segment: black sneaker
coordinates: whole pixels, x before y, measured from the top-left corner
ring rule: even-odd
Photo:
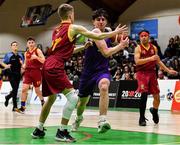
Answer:
[[[65,142],[76,142],[75,138],[72,137],[67,130],[67,129],[60,131],[62,130],[58,129],[55,137],[55,140]]]
[[[24,114],[25,112],[26,107],[24,106],[20,106],[22,107],[18,108],[18,112],[17,110],[16,112]]]
[[[156,112],[152,106],[150,109],[150,113],[152,114],[154,123],[157,124],[159,123],[159,116],[157,110]]]
[[[45,130],[47,130],[43,128],[43,130],[41,130],[38,128],[37,128],[32,132],[34,133],[31,133],[32,138],[36,139],[39,138],[43,138],[45,135]]]
[[[5,102],[4,103],[5,107],[7,107],[9,103],[9,100],[6,96],[5,98]]]
[[[139,126],[146,126],[146,121],[147,119],[145,117],[141,118],[140,116],[139,121]]]

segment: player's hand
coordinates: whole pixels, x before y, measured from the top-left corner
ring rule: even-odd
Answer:
[[[172,69],[169,69],[168,73],[172,75],[177,75],[178,73],[178,72]]]
[[[33,59],[37,59],[39,57],[37,55],[33,54],[31,56],[32,61]]]
[[[5,65],[5,69],[9,69],[11,66],[11,64],[7,64],[9,65]]]
[[[127,36],[124,40],[124,36],[122,34],[121,37],[120,44],[123,48],[128,47],[129,43],[129,38]]]
[[[160,61],[160,59],[158,55],[153,55],[151,58],[152,61]]]
[[[92,41],[87,41],[84,46],[85,48],[86,49],[91,46],[93,45]]]
[[[118,31],[119,34],[123,34],[128,33],[128,27],[125,25],[122,26],[122,28],[120,23],[116,28],[115,31]]]

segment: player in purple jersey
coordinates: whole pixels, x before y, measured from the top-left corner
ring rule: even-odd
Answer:
[[[108,57],[114,54],[123,49],[128,45],[129,41],[127,37],[124,41],[123,38],[123,34],[121,40],[119,44],[113,47],[110,47],[110,45],[111,39],[97,40],[93,40],[93,44],[90,49],[89,47],[86,51],[83,71],[80,79],[79,94],[79,100],[77,108],[77,115],[75,119],[75,121],[72,125],[72,131],[77,131],[78,128],[83,119],[83,113],[89,100],[89,95],[92,95],[94,86],[97,84],[100,92],[99,110],[100,116],[98,124],[98,131],[99,133],[103,133],[110,129],[111,127],[107,120],[106,121],[106,116],[108,108],[109,100],[108,91],[110,83],[110,73],[108,69],[109,67],[109,61]],[[93,32],[98,33],[100,33],[108,31],[106,27],[107,23],[108,16],[105,10],[101,9],[95,10],[92,16],[93,22],[94,27]]]

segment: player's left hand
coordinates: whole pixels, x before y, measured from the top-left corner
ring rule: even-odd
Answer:
[[[84,46],[85,48],[86,49],[91,46],[93,45],[92,41],[87,41]]]
[[[171,69],[167,72],[172,75],[177,75],[179,73],[176,71]]]

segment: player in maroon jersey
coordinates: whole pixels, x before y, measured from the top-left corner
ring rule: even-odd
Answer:
[[[17,110],[21,113],[24,113],[25,109],[26,102],[29,88],[32,83],[33,85],[36,93],[39,98],[40,98],[42,106],[44,103],[44,99],[40,90],[40,86],[42,81],[41,70],[42,72],[42,66],[45,60],[45,58],[42,52],[39,48],[36,47],[35,39],[30,37],[30,38],[27,39],[27,45],[28,49],[25,53],[25,61],[23,67],[25,69],[23,77],[23,85],[22,90],[21,103],[21,107]]]
[[[71,57],[74,50],[75,39],[77,34],[81,34],[85,36],[93,39],[97,39],[102,40],[100,39],[108,38],[120,33],[126,33],[127,29],[127,26],[120,27],[118,26],[115,31],[104,33],[97,33],[89,31],[84,27],[79,25],[73,25],[74,19],[74,9],[71,5],[67,4],[62,4],[58,9],[58,13],[60,17],[61,21],[60,25],[54,30],[52,37],[52,47],[49,49],[47,58],[43,66],[42,74],[43,78],[42,83],[42,90],[43,96],[48,96],[48,99],[44,105],[42,109],[41,114],[39,119],[39,123],[37,127],[32,134],[31,134],[33,138],[42,138],[45,134],[43,126],[47,118],[51,108],[56,99],[56,93],[62,93],[67,97],[67,101],[63,109],[63,113],[61,123],[61,125],[57,131],[55,138],[58,141],[74,142],[75,140],[69,133],[67,130],[67,125],[73,111],[76,106],[78,99],[78,97],[74,90],[72,85],[69,80],[64,69],[64,63]],[[75,49],[76,53],[78,49]],[[80,47],[82,48],[78,48],[81,49],[84,47]]]
[[[140,41],[140,45],[137,46],[135,50],[135,57],[136,69],[137,73],[136,74],[138,83],[138,87],[137,91],[141,93],[140,110],[139,126],[146,126],[146,122],[145,113],[147,98],[148,94],[152,94],[154,99],[153,103],[153,107],[150,108],[150,111],[153,117],[153,120],[155,124],[158,124],[159,120],[158,112],[158,108],[160,103],[160,97],[159,95],[160,91],[158,85],[156,74],[156,64],[160,66],[162,69],[170,74],[175,75],[177,74],[177,72],[166,67],[162,62],[157,54],[157,48],[149,42],[149,31],[145,30],[142,30],[139,34]]]

